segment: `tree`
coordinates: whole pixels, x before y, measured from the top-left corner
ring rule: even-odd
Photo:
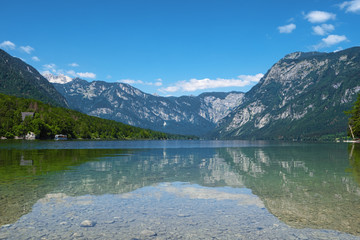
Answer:
[[[353,108],[349,111],[348,111],[345,113],[350,115],[349,122],[349,126],[350,126],[355,137],[360,137],[360,94],[359,94],[355,103],[354,104]]]

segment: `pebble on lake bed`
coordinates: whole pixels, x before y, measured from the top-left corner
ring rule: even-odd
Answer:
[[[116,222],[113,220],[108,220],[110,221],[106,221],[103,223],[108,224],[112,224]]]
[[[178,217],[190,217],[190,214],[177,214]]]
[[[72,236],[72,237],[77,238],[83,237],[83,235],[84,234],[75,232]]]
[[[150,230],[143,230],[142,232],[141,230],[141,235],[145,237],[150,237],[157,236],[157,233],[154,232]]]
[[[79,225],[82,227],[94,227],[96,224],[96,222],[89,220],[85,220]]]

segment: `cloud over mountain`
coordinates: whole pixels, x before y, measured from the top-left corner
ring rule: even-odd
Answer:
[[[0,43],[0,48],[8,49],[12,50],[15,49],[16,45],[10,41],[2,41],[4,42]]]
[[[207,78],[201,79],[195,79],[195,78],[185,81],[180,81],[171,86],[164,88],[158,90],[164,92],[175,92],[179,91],[188,92],[192,92],[198,90],[212,89],[216,88],[231,87],[242,87],[250,85],[258,82],[264,75],[261,73],[254,75],[241,75],[237,77],[239,78],[229,79],[220,78],[214,79]]]

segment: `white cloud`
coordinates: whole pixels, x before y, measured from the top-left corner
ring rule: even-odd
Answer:
[[[43,71],[42,70],[41,75],[45,76],[46,75],[52,75],[52,73],[48,70],[44,70],[46,71]]]
[[[340,3],[340,8],[342,9],[346,9],[346,12],[360,13],[360,0],[354,0],[350,1],[346,1],[341,4]]]
[[[26,54],[31,54],[32,50],[33,52],[34,50],[35,49],[30,46],[21,46],[20,49],[21,50],[24,52],[28,53]]]
[[[336,17],[336,15],[332,13],[321,11],[313,11],[309,13],[304,17],[310,22],[313,23],[321,23],[325,22],[329,20],[334,20]]]
[[[0,48],[8,49],[11,50],[15,49],[16,45],[10,41],[2,41],[4,42],[0,43]]]
[[[335,27],[331,24],[323,24],[321,25],[313,26],[312,29],[313,27],[313,32],[316,36],[317,35],[323,36],[328,34],[333,31],[334,31]]]
[[[159,78],[158,80],[157,78],[155,82],[145,82],[141,80],[124,79],[119,80],[116,82],[120,82],[132,85],[136,84],[140,85],[157,86],[162,86],[162,79]]]
[[[287,25],[281,26],[279,26],[278,29],[280,33],[290,33],[294,30],[296,29],[296,25],[292,23]]]
[[[68,74],[74,77],[78,77],[78,76],[74,70],[70,70],[66,72]]]
[[[144,84],[144,82],[140,80],[125,79],[122,79],[117,81],[120,82],[132,85],[133,84]]]
[[[296,20],[293,18],[291,18],[286,21],[288,22],[294,22]]]
[[[343,50],[343,48],[342,47],[338,47],[335,51],[334,49],[334,52],[338,52]]]
[[[79,64],[78,64],[74,62],[74,63],[67,64],[70,66],[73,67],[79,67]]]
[[[56,70],[57,66],[55,64],[51,63],[52,64],[46,64],[42,66],[48,71],[52,71],[51,72],[55,73],[58,71]]]
[[[156,86],[158,86],[158,87],[163,85],[162,80],[163,79],[159,78],[155,80],[157,81],[153,84]]]
[[[95,73],[87,72],[76,72],[73,70],[69,70],[65,72],[67,73],[66,74],[71,76],[75,78],[78,77],[85,78],[89,78],[93,79],[96,78],[96,74]],[[62,70],[60,70],[59,69],[58,74],[60,74],[64,71]]]
[[[344,35],[330,35],[327,37],[322,39],[322,40],[327,46],[331,46],[347,40],[347,37]]]
[[[51,64],[47,64],[43,65],[44,69],[43,73],[50,72],[56,75],[64,75],[65,77],[65,74],[69,75],[75,78],[78,77],[85,78],[89,78],[93,79],[96,78],[96,74],[95,73],[87,72],[76,72],[73,70],[69,70],[67,71],[62,69],[58,69],[56,65],[52,63]],[[67,75],[66,77],[68,77]]]
[[[176,91],[192,92],[198,90],[211,89],[215,88],[230,87],[242,87],[250,85],[259,81],[264,75],[260,73],[255,75],[241,75],[234,79],[221,79],[223,78],[211,79],[207,78],[203,79],[191,79],[187,81],[180,81],[171,86],[164,88],[159,89],[159,91],[164,92],[178,92]]]
[[[80,77],[86,78],[90,78],[92,79],[96,78],[96,74],[90,72],[86,72],[82,73],[83,72],[77,72],[79,73],[75,73]]]
[[[37,56],[33,56],[32,59],[34,61],[39,62],[40,60]]]
[[[320,44],[314,46],[314,47],[316,50],[322,48],[329,47],[340,43],[348,40],[346,36],[344,35],[330,35],[327,37],[322,39],[321,43],[318,43]]]
[[[106,78],[107,79],[111,79],[113,77],[111,75],[107,75]]]

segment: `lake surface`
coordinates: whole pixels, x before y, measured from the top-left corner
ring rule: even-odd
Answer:
[[[360,239],[360,146],[337,143],[318,144],[302,143],[230,141],[66,141],[62,142],[46,141],[0,141],[0,239],[281,239]]]

